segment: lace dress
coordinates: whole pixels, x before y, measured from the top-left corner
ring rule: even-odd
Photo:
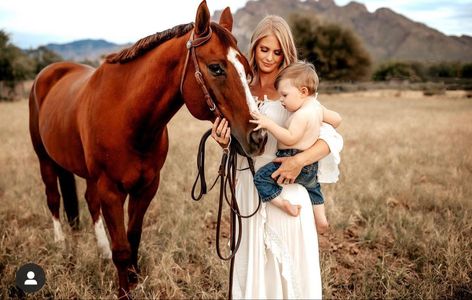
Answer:
[[[294,204],[298,204],[302,206],[299,217],[291,217],[270,203],[262,204],[259,212],[251,218],[242,220],[242,242],[236,255],[233,282],[233,298],[238,299],[292,299],[296,298],[313,299],[320,299],[322,295],[321,277],[319,259],[318,242],[311,202],[305,188],[297,184],[284,185],[281,196]],[[242,213],[247,214],[253,212],[258,204],[258,194],[253,182],[253,177],[249,169],[237,172],[236,198]],[[278,101],[265,100],[261,106],[260,111],[282,126],[287,119],[289,114]],[[277,148],[277,142],[273,136],[269,134],[264,154],[254,159],[256,170],[274,159]],[[239,169],[247,168],[247,159],[238,156]]]

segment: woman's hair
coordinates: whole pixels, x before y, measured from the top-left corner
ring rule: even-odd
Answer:
[[[306,87],[309,95],[313,95],[317,90],[319,82],[319,79],[313,64],[303,61],[299,61],[294,63],[293,63],[281,70],[275,80],[275,87],[278,88],[280,81],[285,79],[289,79],[293,86],[299,89]]]
[[[282,17],[274,15],[269,15],[259,22],[255,29],[251,39],[249,50],[249,62],[256,78],[258,75],[258,70],[255,58],[255,50],[260,40],[272,34],[276,37],[280,44],[283,55],[283,59],[279,68],[285,67],[298,60],[297,56],[297,52],[291,31],[289,26],[285,20]]]

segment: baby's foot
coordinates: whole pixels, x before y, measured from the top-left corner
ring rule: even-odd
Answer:
[[[299,216],[301,207],[300,205],[295,205],[291,204],[288,200],[283,200],[281,209],[286,212],[288,214],[294,217],[295,217]]]
[[[329,224],[327,220],[323,220],[317,222],[315,219],[315,225],[317,229],[317,233],[319,234],[323,234],[327,233],[327,232],[329,228]]]

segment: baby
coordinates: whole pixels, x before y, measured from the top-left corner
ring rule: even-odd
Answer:
[[[281,71],[275,81],[275,86],[281,95],[282,105],[289,111],[294,113],[287,119],[286,128],[281,127],[265,116],[256,112],[252,114],[254,119],[250,121],[258,125],[254,130],[265,128],[278,140],[278,146],[277,157],[293,156],[311,147],[319,137],[321,124],[323,120],[336,127],[341,120],[338,113],[326,109],[317,101],[316,97],[319,80],[313,65],[306,62],[298,62],[290,65]],[[299,216],[301,206],[292,204],[288,201],[279,197],[283,188],[270,176],[281,164],[272,162],[259,169],[254,177],[254,182],[263,202],[269,201],[291,216]],[[324,232],[328,226],[324,208],[324,202],[317,176],[318,168],[318,161],[304,167],[295,181],[307,189],[312,203],[317,228],[320,233]]]

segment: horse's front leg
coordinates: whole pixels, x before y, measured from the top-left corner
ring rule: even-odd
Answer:
[[[129,275],[129,280],[131,285],[137,284],[138,280],[139,267],[138,266],[138,253],[141,237],[143,220],[150,203],[157,191],[159,184],[159,173],[153,181],[153,182],[140,191],[130,195],[128,207],[128,214],[129,218],[127,235],[129,243],[131,247],[131,268]]]
[[[119,286],[119,297],[120,299],[128,297],[129,288],[128,273],[128,268],[130,264],[131,250],[126,236],[126,232],[124,224],[124,210],[123,206],[126,198],[126,194],[122,192],[117,188],[116,184],[109,179],[106,175],[102,175],[99,179],[97,185],[97,194],[100,200],[102,212],[109,232],[112,246],[112,258],[118,272]]]

